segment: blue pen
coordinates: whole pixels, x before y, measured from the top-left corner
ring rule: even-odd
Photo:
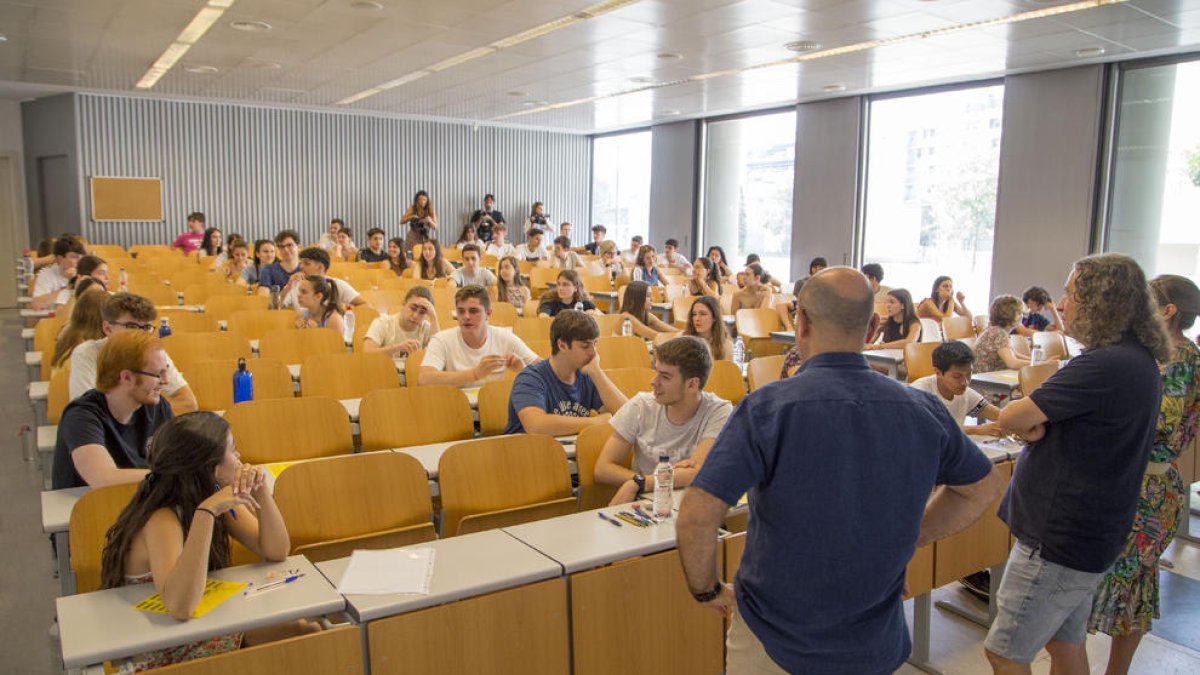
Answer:
[[[281,586],[295,581],[306,575],[303,573],[286,576],[285,578],[251,589],[244,591],[243,595],[249,595]]]
[[[623,525],[616,520],[608,516],[602,512],[597,512],[597,515],[603,520],[615,526],[620,527]]]

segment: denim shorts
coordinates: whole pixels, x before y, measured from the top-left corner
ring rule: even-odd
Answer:
[[[1031,663],[1039,651],[1051,640],[1077,644],[1085,642],[1087,621],[1091,611],[1093,594],[1103,574],[1078,571],[1044,560],[1039,549],[1018,541],[1011,551],[1000,587],[995,589],[998,612],[983,646],[990,652],[1017,663]]]

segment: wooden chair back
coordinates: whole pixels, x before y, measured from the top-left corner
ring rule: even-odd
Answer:
[[[410,387],[414,387],[418,386],[418,374],[424,359],[425,350],[418,350],[409,354],[405,360],[405,386]]]
[[[363,396],[359,411],[361,446],[364,451],[381,450],[469,439],[474,436],[474,425],[470,406],[466,394],[456,387],[445,385],[430,385],[419,388],[376,389]]]
[[[934,374],[932,359],[932,353],[942,342],[923,342],[907,343],[904,348],[904,359],[907,371],[907,382],[912,382],[923,377]]]
[[[600,337],[620,336],[622,334],[623,324],[625,317],[623,314],[602,314],[593,316],[598,325]]]
[[[56,353],[56,344],[58,335],[67,321],[69,317],[65,314],[42,318],[34,327],[33,350],[41,352],[42,356],[40,367],[40,378],[44,381],[50,379],[51,363]]]
[[[280,473],[275,483],[274,498],[288,527],[293,554],[303,554],[314,562],[348,556],[354,549],[385,549],[434,540],[437,536],[432,521],[432,506],[426,473],[419,461],[403,453],[384,452],[344,456],[293,464]]]
[[[529,316],[530,313],[536,313],[536,302],[526,304],[525,311],[527,315],[515,320],[513,326],[513,333],[524,342],[528,343],[532,340],[549,340],[549,333],[552,317]]]
[[[1022,367],[1018,372],[1018,382],[1023,396],[1028,396],[1055,373],[1058,372],[1060,364],[1056,361],[1050,361]]]
[[[184,304],[191,305],[206,305],[209,300],[215,297],[245,297],[245,287],[237,284],[226,283],[219,278],[206,279],[201,283],[192,283],[184,287]]]
[[[974,315],[973,320],[974,328],[976,335],[980,334],[988,327],[989,321],[988,315]]]
[[[396,388],[400,386],[398,373],[390,356],[380,353],[343,353],[334,354],[318,354],[305,357],[301,370],[301,395],[305,397],[313,396],[346,399],[361,398],[373,390]]]
[[[250,359],[252,354],[249,342],[241,333],[230,331],[216,331],[212,332],[204,332],[172,334],[162,341],[165,349],[180,370],[187,372],[192,371],[194,362],[202,360],[223,359],[235,360],[239,358]]]
[[[62,368],[50,378],[49,385],[46,412],[48,425],[58,425],[63,412],[70,400],[69,389],[70,371],[71,372],[69,359],[66,366]]]
[[[107,532],[133,497],[140,483],[128,483],[96,488],[84,493],[75,504],[71,512],[68,529],[70,552],[70,564],[76,580],[76,591],[81,594],[100,590],[103,553]],[[60,551],[60,555],[66,555],[66,551]]]
[[[746,384],[741,371],[737,364],[726,360],[713,361],[711,373],[704,389],[736,406],[747,394]]]
[[[510,327],[514,326],[519,317],[515,306],[507,302],[491,302],[491,314],[489,318],[490,325],[505,327]]]
[[[240,332],[247,340],[261,340],[266,333],[278,329],[296,329],[296,313],[290,310],[267,310],[240,310],[232,312],[228,318],[227,329],[231,332]]]
[[[267,311],[270,301],[269,297],[258,295],[243,295],[218,295],[210,297],[205,304],[205,313],[219,321],[227,321],[234,312],[241,310],[254,310]]]
[[[499,380],[486,382],[480,389],[477,396],[480,433],[484,436],[490,436],[503,434],[508,422],[508,408],[514,379],[506,378]]]
[[[374,320],[381,316],[380,312],[369,306],[364,305],[360,305],[353,310],[355,321],[354,333],[351,341],[352,347],[355,352],[362,352],[363,341],[367,332]]]
[[[581,274],[580,276],[585,290],[589,293],[602,292],[609,292],[613,291],[613,287],[612,280],[608,274],[592,275]]]
[[[694,296],[685,296],[674,298],[672,302],[672,316],[674,326],[680,329],[686,328],[687,320],[692,306],[697,298]]]
[[[584,511],[605,507],[610,503],[618,490],[617,486],[596,483],[594,476],[595,465],[605,445],[614,432],[610,424],[588,426],[576,437],[575,448],[578,480],[579,510]],[[629,466],[632,460],[632,445],[622,464]]]
[[[749,390],[752,391],[771,382],[781,379],[781,373],[786,355],[773,355],[751,359],[747,365],[747,379]]]
[[[342,354],[346,352],[342,334],[335,329],[326,327],[300,330],[292,329],[277,329],[269,331],[259,341],[259,353],[261,357],[277,360],[285,364],[302,364],[308,356],[320,354]]]
[[[748,308],[738,310],[735,315],[735,324],[738,335],[742,337],[751,356],[757,357],[780,354],[786,351],[787,345],[772,340],[770,332],[782,330],[783,326],[778,313],[774,308]]]
[[[507,511],[500,520],[516,519],[503,524],[510,525],[550,514],[560,515],[577,510],[566,456],[560,443],[550,436],[523,434],[478,439],[455,445],[446,450],[439,462],[439,481],[442,503],[442,536],[453,536],[465,532],[460,526],[464,518]]]
[[[533,267],[529,273],[529,285],[535,296],[547,290],[550,286],[555,284],[558,275],[562,270],[554,268]]]
[[[1031,342],[1033,347],[1041,347],[1044,353],[1043,358],[1048,359],[1055,357],[1066,358],[1067,354],[1066,343],[1061,333],[1053,331],[1040,331],[1034,333],[1031,337]]]
[[[941,329],[944,341],[950,341],[968,337],[973,337],[976,335],[972,318],[956,315],[943,318],[941,324]]]
[[[189,385],[196,397],[200,410],[210,411],[229,410],[234,406],[232,379],[237,369],[237,362],[234,358],[194,361],[184,373]],[[254,400],[294,398],[294,384],[286,365],[278,360],[267,358],[253,358],[246,361],[248,370],[252,375]]]
[[[937,343],[942,341],[941,328],[937,321],[927,318],[919,319],[922,328],[920,342],[929,343]]]
[[[170,256],[177,256],[182,259],[182,252],[167,245],[143,244],[136,244],[129,247],[128,252],[132,255],[139,259],[163,255]]]
[[[146,298],[155,305],[160,307],[177,306],[178,302],[176,291],[169,287],[157,282],[151,281],[135,283],[131,280],[128,286],[128,291]]]
[[[613,383],[626,397],[630,398],[638,393],[652,391],[651,382],[655,375],[655,371],[648,367],[612,368],[604,367],[604,371]]]
[[[318,397],[294,398],[286,398],[257,400],[238,403],[226,411],[225,418],[229,423],[238,450],[244,462],[256,464],[317,458],[352,453],[353,439],[349,417],[345,409],[337,400]]]
[[[1010,334],[1008,338],[1010,348],[1016,356],[1029,359],[1031,350],[1029,338],[1018,334]]]
[[[525,341],[526,345],[539,357],[544,359],[550,357],[551,353],[551,342],[547,339],[541,340],[531,340]]]
[[[366,290],[359,293],[367,304],[381,314],[394,314],[400,311],[404,303],[405,291],[393,290]]]
[[[636,336],[602,336],[597,341],[596,348],[602,367],[606,369],[615,368],[650,368],[651,364],[650,355],[646,341]]]
[[[173,333],[209,333],[219,331],[219,326],[217,320],[206,312],[195,312],[187,310],[164,310],[159,312],[159,320],[157,324],[161,325],[161,319],[167,318]]]

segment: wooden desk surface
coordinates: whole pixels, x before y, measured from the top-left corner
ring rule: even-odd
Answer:
[[[990,385],[996,387],[1006,387],[1011,389],[1015,389],[1019,387],[1018,371],[1012,370],[1001,370],[999,371],[973,374],[971,378],[972,384],[981,384]]]
[[[867,359],[891,364],[903,362],[904,358],[904,351],[901,349],[879,349],[877,350],[869,350],[862,352]]]

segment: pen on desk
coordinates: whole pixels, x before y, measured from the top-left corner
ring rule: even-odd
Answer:
[[[655,524],[652,521],[641,515],[633,512],[622,511],[620,514],[628,517],[646,526]]]
[[[620,527],[622,526],[621,523],[601,512],[596,512],[599,518],[615,526]]]
[[[291,575],[273,582],[244,591],[243,595],[249,595],[281,586],[295,581],[306,575],[303,573]]]
[[[642,528],[646,527],[646,525],[631,517],[623,513],[619,513],[615,516],[622,521],[628,523],[637,527]]]

